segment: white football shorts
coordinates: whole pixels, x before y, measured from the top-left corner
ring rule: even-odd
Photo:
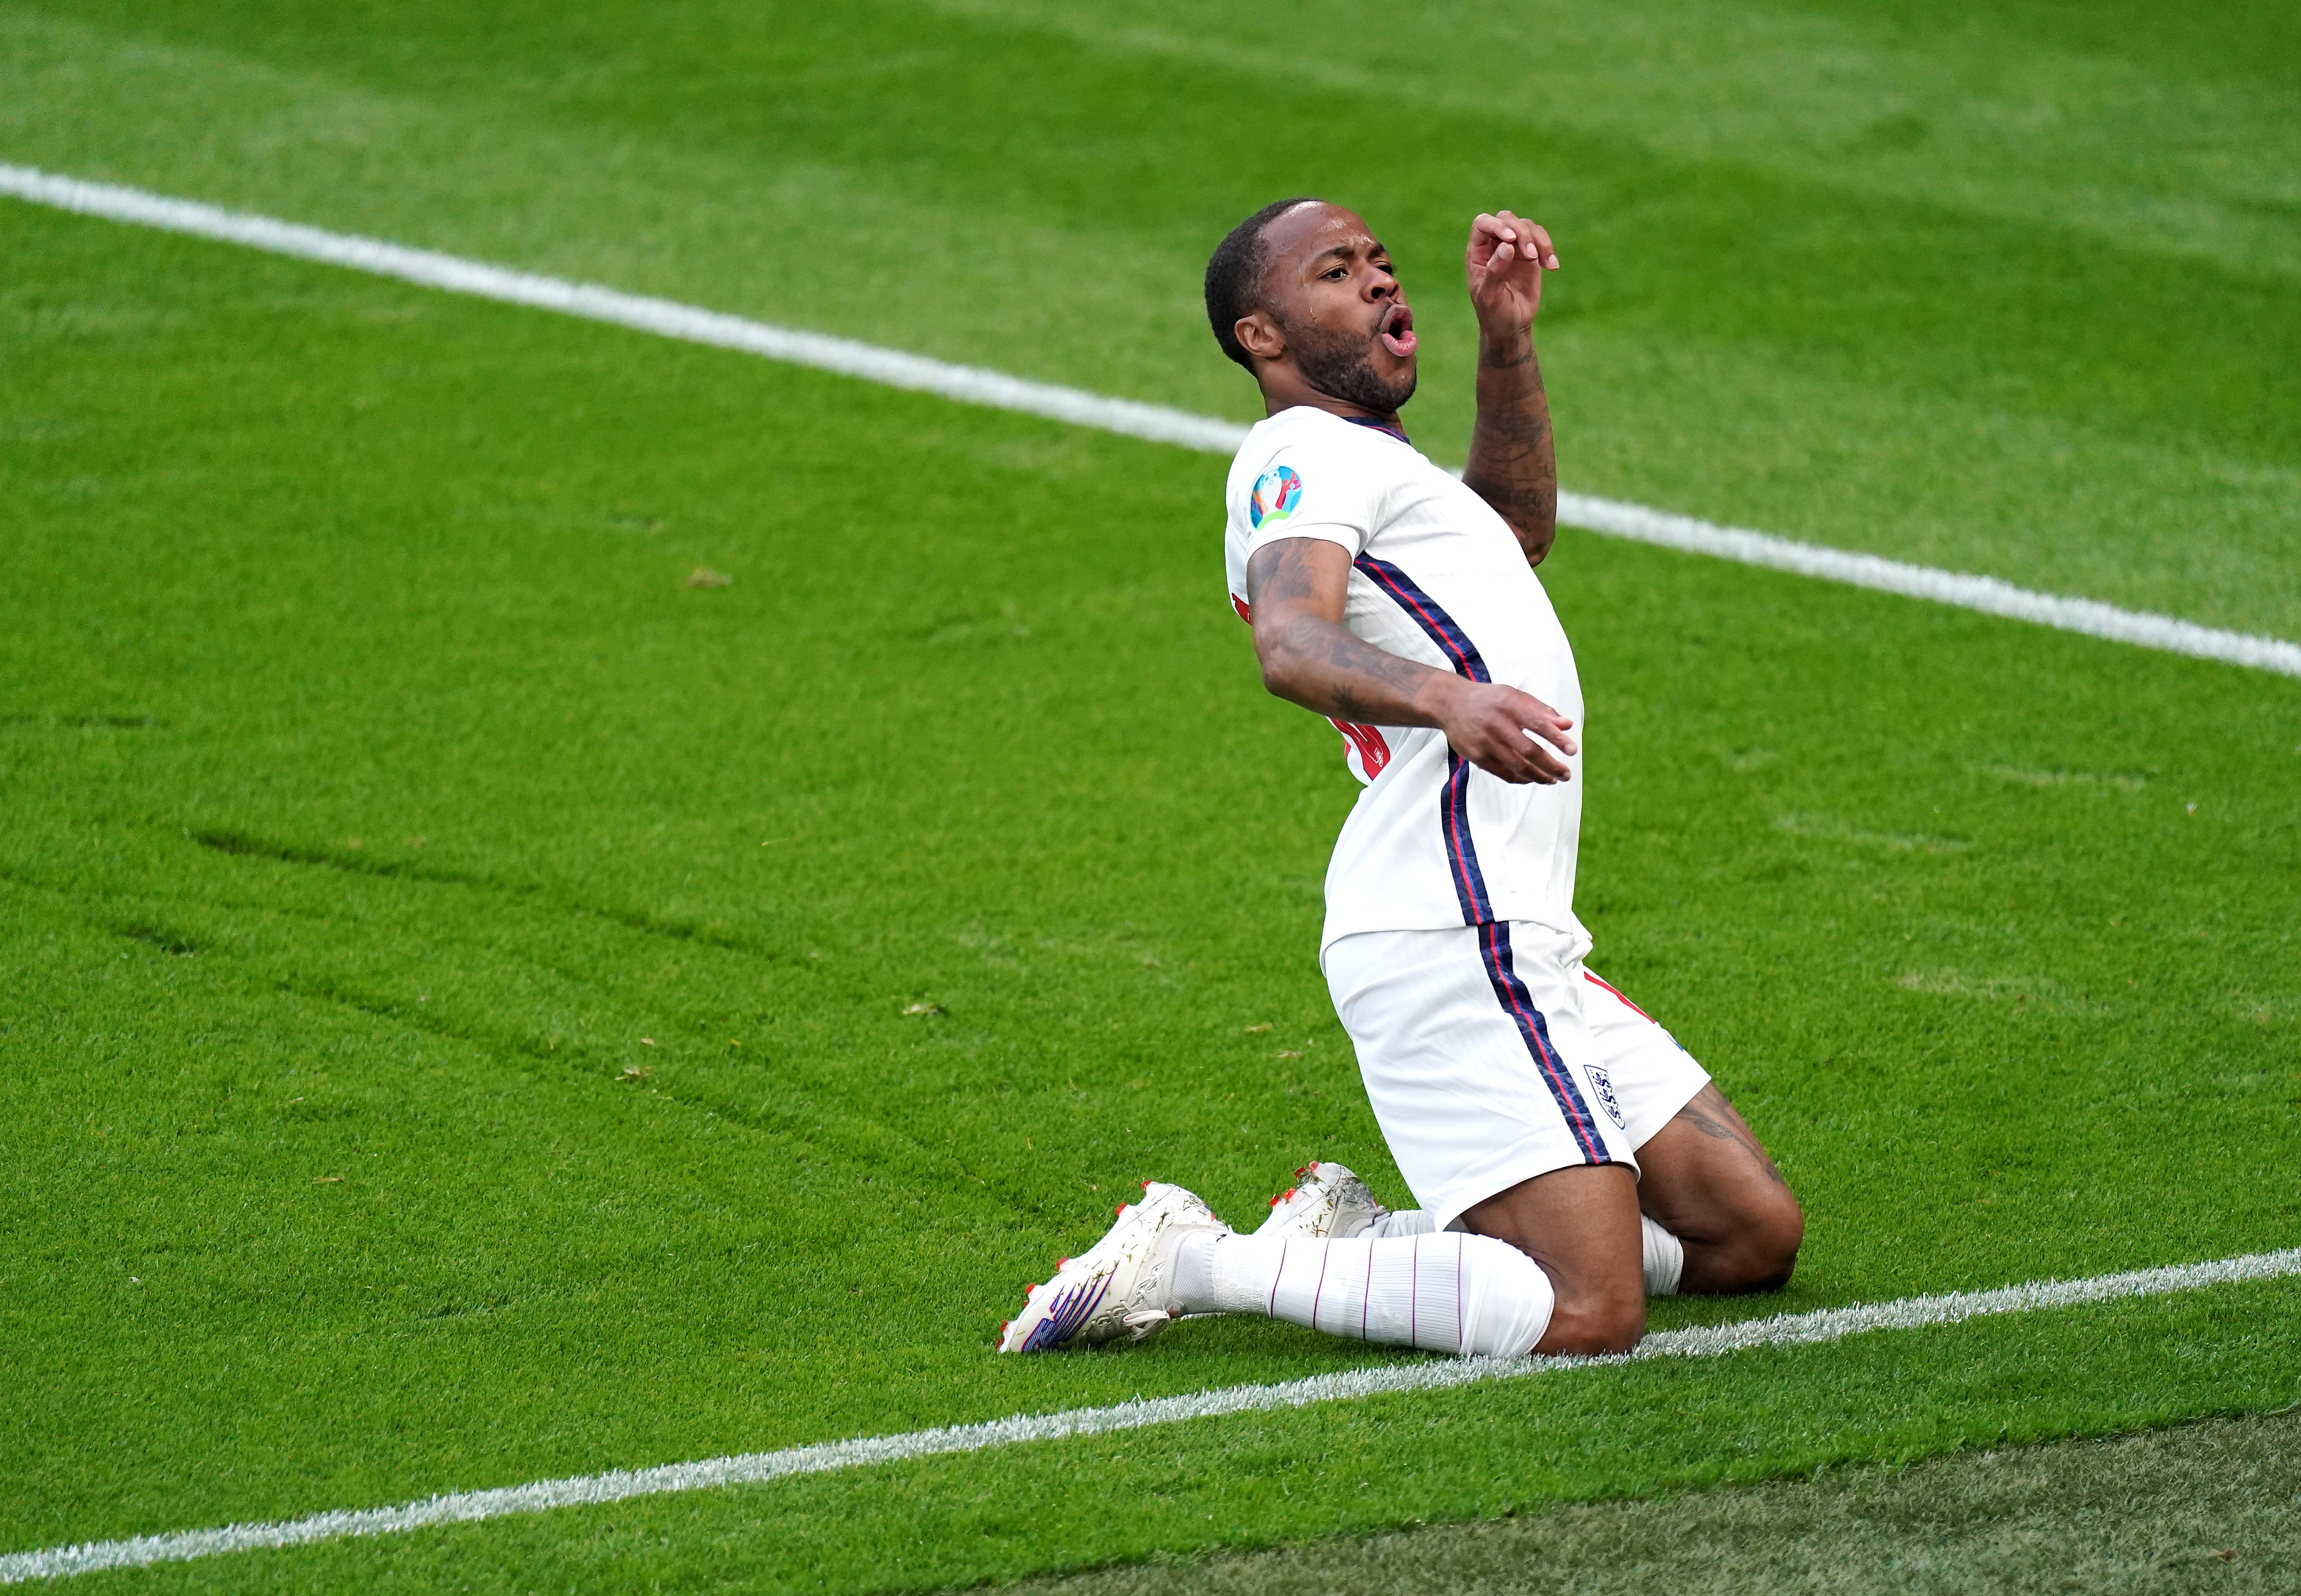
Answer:
[[[1475,1205],[1523,1181],[1569,1166],[1618,1162],[1637,1171],[1636,1153],[1710,1078],[1663,1028],[1581,964],[1582,940],[1522,921],[1453,928],[1356,933],[1328,945],[1322,961],[1337,1012],[1353,1043],[1370,1101],[1388,1145],[1416,1199],[1442,1230]]]

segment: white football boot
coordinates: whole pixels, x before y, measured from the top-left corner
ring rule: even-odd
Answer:
[[[1360,1179],[1344,1166],[1332,1162],[1315,1162],[1295,1172],[1297,1183],[1272,1199],[1270,1214],[1254,1233],[1259,1236],[1345,1240],[1362,1233],[1388,1214]]]
[[[1182,1316],[1173,1292],[1175,1259],[1184,1235],[1194,1232],[1232,1233],[1197,1196],[1178,1185],[1145,1182],[1142,1202],[1120,1207],[1113,1227],[1086,1253],[1060,1260],[1050,1282],[1028,1287],[1023,1312],[1000,1326],[1000,1352],[1042,1352],[1126,1338],[1141,1342]]]

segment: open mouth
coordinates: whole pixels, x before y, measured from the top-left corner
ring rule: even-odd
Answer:
[[[1384,347],[1393,355],[1402,358],[1413,355],[1418,342],[1412,328],[1412,313],[1406,305],[1393,302],[1385,313],[1377,325],[1376,333]]]

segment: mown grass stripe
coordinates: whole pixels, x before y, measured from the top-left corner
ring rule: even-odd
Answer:
[[[715,312],[682,304],[113,185],[0,163],[0,193],[76,213],[223,241],[484,298],[540,308],[691,342],[732,349],[949,398],[1217,454],[1233,453],[1247,430],[1241,424]],[[2113,641],[2301,677],[2301,643],[2199,625],[2179,618],[2028,589],[1991,577],[1949,572],[1718,524],[1625,502],[1561,491],[1559,519],[1585,530],[1992,614]]]
[[[1629,1354],[1600,1358],[1441,1359],[1033,1416],[450,1494],[385,1508],[337,1510],[291,1520],[238,1525],[0,1555],[0,1584],[48,1579],[106,1569],[196,1559],[235,1551],[288,1547],[746,1483],[1033,1441],[1134,1429],[1203,1418],[1672,1358],[1710,1358],[1757,1348],[1822,1344],[1866,1332],[1942,1326],[1973,1318],[2176,1292],[2301,1274],[2301,1247],[2220,1260],[2066,1281],[2038,1282],[1979,1291],[1948,1293],[1655,1333]]]

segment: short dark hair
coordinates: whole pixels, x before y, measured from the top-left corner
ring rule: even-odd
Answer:
[[[1283,213],[1307,203],[1321,203],[1309,196],[1298,196],[1268,205],[1239,223],[1218,244],[1209,261],[1205,279],[1206,306],[1212,331],[1225,355],[1251,372],[1254,361],[1234,336],[1235,322],[1254,310],[1266,307],[1261,284],[1269,262],[1261,237],[1268,224]]]

